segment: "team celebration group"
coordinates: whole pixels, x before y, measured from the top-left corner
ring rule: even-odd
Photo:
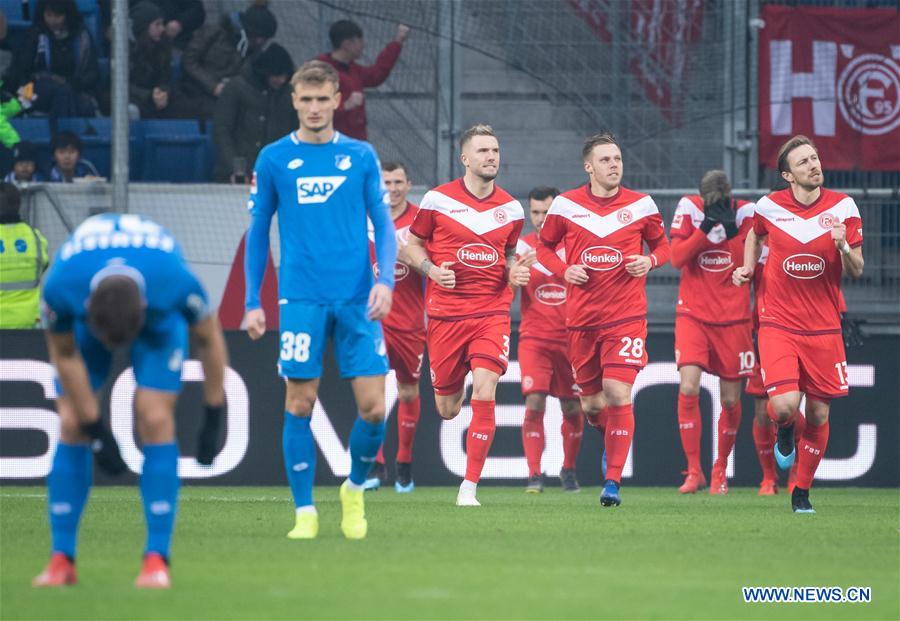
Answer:
[[[563,491],[578,492],[575,464],[586,422],[604,436],[602,507],[620,506],[622,473],[635,431],[631,386],[648,360],[646,274],[669,261],[682,272],[675,326],[675,356],[680,375],[677,416],[687,467],[680,493],[694,493],[708,486],[700,461],[699,383],[703,371],[719,377],[722,411],[718,418],[717,456],[709,478],[710,494],[728,494],[726,466],[741,420],[741,388],[755,397],[753,435],[762,472],[759,495],[778,493],[776,465],[790,472],[791,507],[797,513],[813,513],[808,492],[828,442],[830,399],[848,395],[847,367],[841,332],[841,274],[859,278],[863,269],[861,218],[852,198],[823,188],[824,175],[815,145],[803,135],[790,138],[779,151],[779,170],[787,186],[752,203],[733,199],[725,172],[711,169],[700,181],[698,194],[681,198],[668,233],[652,197],[623,187],[624,154],[612,133],[587,137],[581,152],[587,184],[567,191],[537,186],[528,197],[528,214],[535,231],[521,237],[526,215],[522,205],[495,182],[500,168],[500,140],[488,125],[475,125],[459,136],[462,177],[428,191],[417,207],[406,199],[412,184],[402,163],[381,163],[370,144],[336,133],[331,120],[340,102],[337,72],[322,61],[303,64],[291,80],[300,129],[265,147],[256,162],[248,205],[252,217],[246,244],[246,331],[259,340],[268,328],[260,300],[272,218],[277,214],[280,245],[278,370],[286,385],[282,450],[296,513],[289,539],[315,539],[320,521],[313,499],[317,449],[310,426],[326,345],[331,341],[341,376],[350,380],[358,411],[350,435],[351,472],[339,491],[342,531],[349,540],[367,537],[364,490],[385,483],[385,374],[393,368],[398,384],[396,491],[413,492],[413,444],[420,413],[419,381],[426,346],[437,412],[446,421],[460,415],[467,375],[471,373],[471,422],[465,436],[466,472],[455,499],[458,506],[478,507],[477,487],[495,432],[495,393],[510,359],[510,307],[518,290],[522,300],[518,355],[526,410],[521,433],[529,472],[527,492],[543,491],[544,414],[548,395],[561,400],[564,459],[559,475]],[[222,333],[202,286],[189,270],[176,241],[164,228],[139,216],[106,214],[87,219],[61,247],[44,287],[43,304],[50,357],[57,371],[61,436],[47,483],[52,555],[34,586],[75,584],[76,532],[91,484],[93,461],[112,474],[126,469],[109,426],[100,417],[96,392],[107,378],[113,349],[129,345],[137,387],[134,409],[144,454],[140,483],[148,534],[137,587],[170,587],[169,550],[178,497],[174,410],[189,333],[194,335],[204,374],[204,412],[195,455],[201,464],[213,463],[225,409],[223,378],[228,359]]]

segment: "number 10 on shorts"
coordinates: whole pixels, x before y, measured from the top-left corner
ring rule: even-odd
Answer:
[[[281,343],[280,360],[285,361],[305,362],[309,359],[310,351],[310,344],[311,338],[309,334],[300,332],[296,333],[286,331],[281,334]]]

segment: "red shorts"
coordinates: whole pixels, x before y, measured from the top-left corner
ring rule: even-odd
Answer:
[[[580,389],[582,396],[588,396],[602,392],[602,379],[612,379],[632,385],[638,373],[647,363],[646,341],[647,331],[647,324],[645,320],[636,320],[604,328],[568,331],[568,354],[574,371],[576,382]]]
[[[387,348],[387,352],[390,368],[394,370],[398,382],[402,384],[417,384],[420,377],[426,338],[425,331],[403,331],[395,330],[383,325],[384,336]]]
[[[756,361],[756,355],[753,347],[750,321],[727,326],[710,325],[685,316],[677,316],[675,323],[675,359],[678,368],[690,365],[698,366],[705,371],[726,380],[735,381],[751,375]]]
[[[762,380],[761,369],[760,365],[758,363],[754,366],[753,373],[748,377],[745,389],[745,393],[755,398],[767,398],[768,396]]]
[[[485,368],[501,375],[505,373],[508,365],[510,341],[510,320],[508,315],[493,315],[482,317],[452,321],[430,319],[427,328],[427,340],[431,370],[431,378],[434,390],[438,395],[454,394],[462,389],[468,370],[476,368]]]
[[[577,389],[572,368],[567,356],[566,344],[536,339],[525,338],[518,343],[518,357],[522,378],[521,383],[523,395],[528,395],[533,393],[548,394],[561,399],[577,399]]]
[[[762,376],[769,397],[798,390],[810,397],[826,401],[833,398],[847,396],[849,388],[846,359],[841,333],[818,335],[799,335],[777,328],[764,326],[759,329],[758,338]]]

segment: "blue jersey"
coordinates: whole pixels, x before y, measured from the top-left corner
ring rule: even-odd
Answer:
[[[173,236],[160,225],[137,215],[102,214],[85,220],[63,244],[51,265],[43,290],[43,304],[46,327],[55,332],[72,332],[76,322],[84,322],[87,311],[86,302],[96,284],[106,276],[126,275],[137,283],[146,304],[146,312],[143,332],[153,332],[155,326],[169,325],[168,320],[173,316],[182,317],[191,325],[209,315],[207,294],[184,260],[179,246]]]
[[[246,245],[246,307],[249,311],[260,307],[259,293],[263,278],[269,245],[269,230],[272,217],[277,211],[280,243],[279,297],[284,300],[323,303],[355,301],[365,302],[373,285],[373,275],[368,253],[367,216],[373,224],[379,265],[393,265],[396,257],[396,241],[386,192],[381,179],[380,165],[373,147],[366,142],[349,138],[335,131],[331,142],[317,144],[300,142],[295,132],[265,147],[260,153],[256,162],[248,207],[252,217]],[[382,270],[378,281],[393,288],[393,270]]]

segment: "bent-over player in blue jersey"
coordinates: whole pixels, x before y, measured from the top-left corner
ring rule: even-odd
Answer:
[[[96,393],[108,378],[114,349],[130,344],[130,356],[137,388],[134,399],[134,410],[144,458],[139,483],[148,531],[142,568],[135,583],[138,588],[169,588],[168,560],[178,498],[178,449],[175,442],[174,408],[181,383],[182,362],[188,351],[188,330],[196,337],[198,355],[203,366],[205,411],[197,454],[198,463],[209,465],[213,461],[225,404],[223,380],[227,357],[223,336],[216,315],[208,311],[206,292],[189,269],[173,236],[161,226],[137,215],[105,214],[89,218],[62,244],[45,282],[42,301],[49,355],[57,374],[57,405],[62,429],[47,482],[52,554],[46,569],[32,581],[35,586],[59,586],[76,583],[75,563],[77,530],[92,482],[92,450],[99,466],[114,475],[126,469],[109,426],[101,420]]]
[[[261,338],[267,328],[259,297],[269,246],[271,216],[278,214],[281,256],[279,278],[280,339],[279,372],[287,380],[283,435],[284,463],[295,504],[295,526],[287,535],[293,539],[314,539],[318,531],[318,517],[312,497],[317,452],[310,425],[322,368],[322,357],[328,340],[332,339],[341,376],[350,379],[358,411],[350,436],[351,471],[340,489],[343,534],[350,539],[363,539],[367,532],[362,487],[384,437],[384,377],[389,369],[380,321],[391,309],[394,270],[381,270],[375,284],[368,253],[367,216],[373,224],[378,265],[393,265],[396,257],[396,239],[377,156],[370,144],[343,136],[333,129],[333,115],[340,102],[337,71],[322,61],[309,61],[292,77],[293,103],[299,117],[299,129],[262,149],[256,162],[249,204],[251,222],[246,245],[246,328],[252,340]]]

